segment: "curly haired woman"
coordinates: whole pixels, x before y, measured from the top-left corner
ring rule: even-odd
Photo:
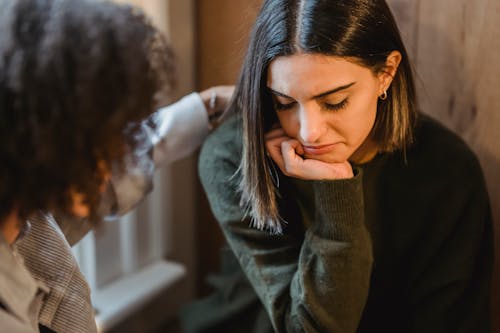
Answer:
[[[200,94],[193,93],[172,106],[157,110],[171,87],[172,57],[168,46],[143,13],[132,7],[101,1],[79,0],[0,0],[0,325],[2,332],[96,332],[89,289],[70,251],[70,245],[76,241],[105,215],[127,210],[146,193],[149,187],[148,177],[157,165],[187,154],[199,145],[209,130],[208,115],[226,101],[226,97],[231,95],[232,88],[218,87]],[[131,171],[140,171],[141,181],[131,188],[121,186],[131,175]],[[114,211],[109,210],[110,198],[114,200]],[[55,214],[68,218],[55,220]],[[212,91],[220,97],[214,101]]]

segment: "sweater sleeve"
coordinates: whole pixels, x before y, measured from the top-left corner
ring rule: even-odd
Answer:
[[[237,138],[225,135],[222,128],[205,144],[200,157],[200,176],[214,213],[233,252],[268,313],[276,332],[356,332],[368,293],[372,261],[372,253],[370,237],[364,225],[362,183],[362,175],[360,171],[352,180],[324,181],[315,181],[316,215],[315,220],[306,232],[303,239],[285,231],[283,235],[274,235],[250,227],[239,205],[240,197],[237,190],[237,178],[232,176],[237,169],[240,157],[238,149],[232,149]]]
[[[200,147],[210,130],[208,115],[202,100],[198,93],[191,93],[172,105],[160,109],[150,118],[156,124],[156,132],[152,140],[154,148],[153,155],[156,167],[175,161],[187,156]]]

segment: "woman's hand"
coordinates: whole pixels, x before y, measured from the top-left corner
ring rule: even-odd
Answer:
[[[229,85],[213,86],[199,93],[205,105],[207,112],[210,117],[216,116],[221,113],[226,109],[233,94],[235,86]]]
[[[269,155],[285,175],[292,177],[309,180],[323,180],[344,179],[353,177],[353,169],[348,161],[340,163],[329,163],[314,159],[307,158],[303,158],[304,153],[303,148],[299,141],[291,138],[287,136],[282,128],[277,128],[268,132],[265,137],[266,141],[266,148]]]

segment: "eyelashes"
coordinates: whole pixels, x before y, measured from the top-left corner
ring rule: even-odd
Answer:
[[[334,104],[324,103],[324,107],[329,110],[336,111],[343,109],[346,107],[348,103],[348,99],[346,97],[344,100],[336,104]]]
[[[284,104],[280,103],[276,101],[273,102],[273,103],[276,110],[277,111],[289,110],[290,109],[297,103],[295,102]]]
[[[348,102],[348,98],[346,98],[340,102],[335,104],[325,103],[321,103],[322,107],[327,110],[334,111],[338,111],[345,108],[347,106]],[[292,109],[296,104],[296,102],[293,102],[284,104],[277,102],[279,101],[274,100],[274,106],[276,111],[283,111]]]

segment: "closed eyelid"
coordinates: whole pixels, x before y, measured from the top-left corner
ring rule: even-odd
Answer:
[[[282,100],[276,99],[275,98],[274,103],[281,105],[292,105],[296,103],[296,101],[292,100]]]
[[[330,103],[334,104],[343,100],[349,96],[350,95],[348,91],[343,91],[320,97],[316,99],[319,102]]]
[[[334,110],[336,111],[342,109],[343,109],[347,106],[348,102],[348,97],[346,97],[339,102],[334,103],[324,102],[322,106],[323,107],[326,109],[330,110]]]
[[[343,91],[333,94],[321,97],[317,99],[316,100],[319,105],[336,105],[344,103],[349,97],[350,95],[351,94],[347,91]]]
[[[277,101],[277,102],[285,104],[294,102],[296,101],[292,98],[288,96],[282,95],[280,95],[272,93],[272,96],[273,100]]]
[[[290,98],[275,96],[273,96],[272,101],[273,99],[273,104],[274,104],[276,108],[280,109],[291,108],[294,104],[295,106],[296,101]]]

